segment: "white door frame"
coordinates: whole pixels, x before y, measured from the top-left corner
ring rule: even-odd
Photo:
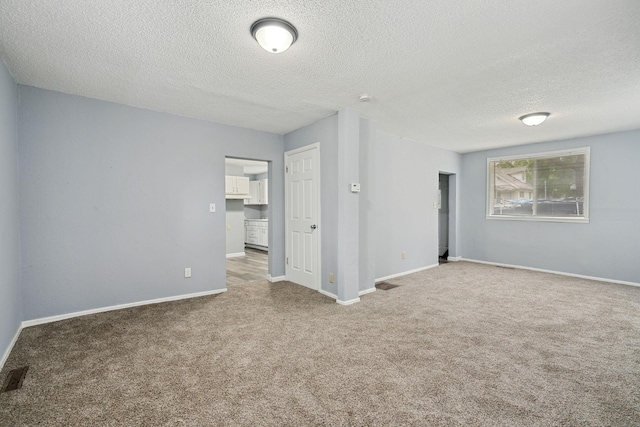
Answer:
[[[322,230],[323,230],[321,218],[321,166],[320,143],[316,142],[299,148],[284,152],[284,166],[287,167],[288,163],[288,157],[305,151],[316,150],[318,168],[316,169],[317,189],[317,204],[318,208],[317,215],[317,222],[318,226],[317,233],[317,248],[316,248],[318,272],[316,279],[316,290],[320,292],[321,288],[322,271],[321,254],[322,245],[321,242]],[[287,271],[286,258],[289,257],[289,242],[288,205],[289,189],[287,185],[286,168],[285,170],[285,230],[285,280],[288,280]]]

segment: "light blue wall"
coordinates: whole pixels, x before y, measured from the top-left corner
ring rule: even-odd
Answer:
[[[245,211],[244,200],[226,199],[226,223],[227,227],[226,234],[226,254],[236,254],[244,252],[245,228],[244,230]]]
[[[274,174],[270,172],[270,275],[284,275],[284,212],[283,136],[181,117],[19,85],[19,181],[22,237],[22,280],[24,320],[140,301],[225,288],[225,193],[224,188],[225,156],[263,159],[272,162]],[[183,278],[184,267],[192,267],[192,279]],[[209,202],[217,203],[216,214],[208,213]]]
[[[369,166],[371,160],[372,150],[374,149],[376,132],[375,123],[368,119],[360,119],[360,140],[359,163],[361,191],[358,196],[360,205],[359,208],[359,251],[360,255],[359,264],[359,291],[364,291],[369,290],[375,287],[375,241],[374,237],[376,232],[375,225],[375,203],[374,199],[377,176],[376,172],[373,168]]]
[[[363,291],[372,287],[375,278],[399,274],[438,263],[438,223],[437,210],[433,208],[433,202],[437,200],[439,172],[460,174],[460,154],[432,147],[376,130],[375,123],[365,119],[359,119],[357,133],[359,148],[354,162],[359,165],[358,177],[350,176],[342,180],[361,183],[361,191],[358,195],[350,194],[347,187],[339,183],[339,114],[285,135],[285,151],[320,141],[322,181],[322,289],[338,296],[337,283],[328,283],[329,272],[339,273],[338,248],[343,235],[339,232],[339,190],[348,193],[342,196],[358,198],[359,207],[356,217],[359,257],[354,268],[358,270],[358,290]],[[457,256],[457,227],[453,226],[451,233],[450,256]],[[451,202],[451,210],[456,209],[457,183],[455,177],[451,183],[454,198]],[[402,261],[402,251],[407,251],[407,259]],[[456,215],[452,212],[452,221],[456,222]]]
[[[226,208],[225,212],[226,224],[226,254],[235,254],[244,252],[244,209],[244,200],[232,199],[227,199],[225,204]],[[227,165],[225,167],[225,174],[229,176],[244,176],[243,167],[238,165]]]
[[[375,182],[373,200],[373,209],[375,237],[375,270],[376,278],[381,278],[432,265],[438,264],[438,210],[433,208],[433,202],[437,201],[439,172],[460,174],[460,154],[426,145],[383,132],[377,130],[374,144],[369,154],[370,160],[368,168],[373,168],[370,174],[375,174]],[[449,238],[455,242],[457,231],[454,226]],[[450,245],[450,256],[456,256],[456,245]],[[455,179],[451,184],[452,190],[456,191]],[[407,252],[407,258],[402,260],[402,251]],[[455,210],[455,202],[450,208]]]
[[[338,158],[333,161],[338,164],[338,265],[337,279],[338,289],[338,302],[358,301],[360,286],[360,261],[363,256],[360,252],[360,193],[353,193],[350,188],[352,183],[360,183],[360,146],[362,142],[360,138],[361,120],[357,111],[349,109],[345,109],[338,112]]]
[[[17,88],[3,61],[0,59],[0,237],[0,369],[2,364],[2,359],[18,329],[22,319],[20,280],[20,261],[18,181],[18,151],[17,147],[18,139],[17,112]]]
[[[291,150],[319,142],[320,146],[321,178],[321,223],[319,229],[321,233],[321,242],[322,246],[321,253],[322,264],[321,271],[321,288],[326,291],[338,295],[337,283],[329,283],[328,278],[331,271],[337,276],[338,268],[338,168],[338,115],[334,115],[292,132],[284,136],[285,146],[285,151]]]
[[[638,161],[640,157],[640,130],[581,138],[465,154],[462,158],[463,174],[461,218],[462,254],[464,258],[537,268],[623,281],[640,283],[640,198],[638,190]],[[591,147],[590,180],[590,224],[485,220],[486,202],[486,162],[488,157],[525,154],[586,146]]]

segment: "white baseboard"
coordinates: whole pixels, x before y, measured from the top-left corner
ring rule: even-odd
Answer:
[[[4,365],[8,358],[23,328],[22,323],[18,328],[14,336],[9,345],[2,356],[0,360],[0,370],[4,369]]]
[[[387,276],[378,278],[374,279],[376,283],[387,280],[407,275],[415,273],[426,270],[432,268],[436,267],[440,264],[435,264],[427,266],[416,269],[411,270],[400,273]]]
[[[364,290],[363,290],[359,292],[359,296],[361,296],[370,293],[375,292],[376,290],[375,285],[374,287]]]
[[[331,298],[335,299],[337,304],[344,305],[350,305],[355,303],[360,302],[360,298],[350,299],[352,300],[343,301],[339,300],[338,296],[334,294],[324,290],[321,289],[317,291],[322,294]],[[366,293],[372,292],[371,290],[367,290],[363,292]],[[375,287],[372,289],[375,290]],[[362,295],[362,293],[359,294]]]
[[[267,280],[272,283],[278,282],[286,280],[286,276],[277,276],[273,277],[269,275],[268,274]]]
[[[509,264],[500,263],[485,261],[464,258],[461,260],[469,262],[489,265],[534,271],[539,272],[555,274],[559,275],[579,278],[610,283],[640,287],[640,283],[597,277],[577,274],[531,267]]]
[[[246,254],[243,250],[243,252],[236,253],[232,253],[226,254],[226,258],[230,258],[246,256]]]
[[[338,296],[334,294],[329,292],[322,289],[319,289],[318,292],[333,299],[338,300]]]
[[[458,257],[447,257],[447,261],[453,262],[457,262],[462,260],[462,257],[460,256],[456,256]]]
[[[59,315],[36,319],[28,320],[22,322],[22,328],[73,318],[98,313],[123,309],[139,306],[161,303],[210,295],[226,292],[227,288],[207,291],[161,298],[111,306],[87,310]]]
[[[336,299],[336,302],[341,305],[350,305],[355,303],[360,302],[360,298],[354,298],[356,299],[346,300],[348,301],[343,301]]]

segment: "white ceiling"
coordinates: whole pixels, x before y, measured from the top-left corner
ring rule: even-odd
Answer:
[[[0,0],[0,52],[18,83],[186,116],[284,134],[348,107],[359,110],[362,116],[374,119],[380,130],[459,152],[640,128],[640,1],[636,0],[411,0],[396,2],[385,0],[238,0],[234,1],[190,0],[121,0],[99,1],[73,0]],[[288,19],[299,31],[299,40],[284,54],[270,54],[261,49],[249,33],[250,24],[266,15]],[[520,115],[539,110],[553,113],[542,126],[527,128],[517,120]],[[375,99],[369,104],[358,103],[359,94],[370,93]]]

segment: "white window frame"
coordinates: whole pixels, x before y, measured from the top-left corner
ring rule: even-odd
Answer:
[[[487,185],[486,190],[486,219],[494,220],[521,221],[552,222],[589,223],[589,209],[590,165],[590,147],[581,147],[562,150],[528,154],[487,158],[486,181]],[[579,217],[566,217],[523,215],[497,215],[493,214],[492,202],[494,194],[494,187],[491,178],[491,162],[519,160],[533,160],[554,157],[569,156],[572,155],[585,155],[584,172],[584,188],[583,215]]]

